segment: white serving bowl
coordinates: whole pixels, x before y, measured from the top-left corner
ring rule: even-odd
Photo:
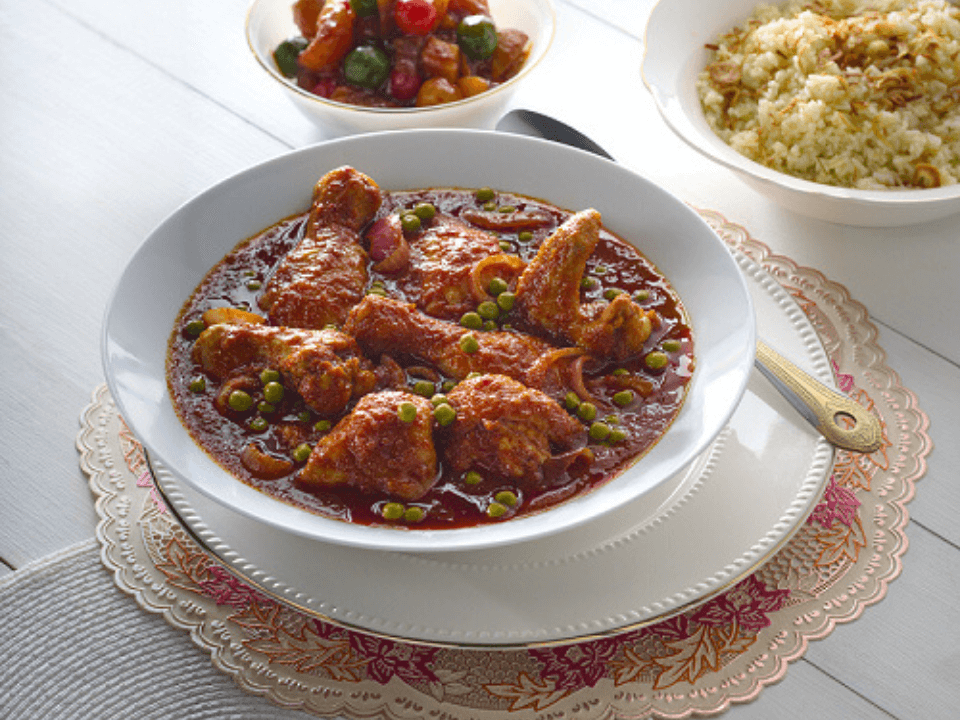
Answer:
[[[460,101],[423,108],[369,108],[331,101],[302,89],[279,72],[272,55],[278,44],[300,34],[293,20],[292,0],[254,0],[248,12],[246,23],[246,34],[249,46],[260,66],[279,83],[286,95],[305,116],[323,129],[326,135],[333,136],[388,130],[445,127],[492,129],[503,113],[511,96],[519,84],[524,82],[548,52],[555,32],[556,18],[552,0],[489,0],[490,13],[498,27],[520,29],[531,38],[532,48],[524,67],[514,77],[490,90]]]
[[[755,319],[746,284],[728,248],[691,208],[651,182],[617,164],[582,151],[527,136],[472,130],[435,129],[368,134],[343,138],[298,150],[251,168],[216,185],[179,208],[148,236],[121,276],[106,310],[102,349],[108,385],[124,419],[149,452],[180,479],[227,507],[295,534],[331,542],[371,548],[429,552],[497,546],[543,536],[595,518],[645,494],[688,465],[715,438],[735,410],[750,374],[755,348]],[[373,177],[384,190],[436,187],[493,187],[545,199],[570,211],[594,207],[602,214],[604,225],[635,245],[666,275],[682,298],[693,323],[696,368],[683,407],[669,430],[641,460],[602,487],[541,513],[479,528],[427,530],[366,527],[324,517],[276,500],[241,482],[214,462],[188,435],[173,408],[165,379],[166,347],[180,309],[209,269],[241,241],[282,219],[308,209],[313,185],[321,175],[346,163]]]
[[[705,44],[715,42],[719,36],[744,23],[760,0],[660,0],[653,10],[646,25],[642,77],[666,123],[680,138],[708,158],[736,172],[743,181],[781,206],[799,214],[842,224],[871,227],[891,227],[931,221],[960,211],[960,185],[929,189],[893,190],[861,190],[829,186],[793,177],[768,168],[741,155],[716,135],[705,120],[696,86],[698,75],[710,60]]]

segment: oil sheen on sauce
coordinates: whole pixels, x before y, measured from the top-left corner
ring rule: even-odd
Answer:
[[[515,485],[488,478],[473,486],[441,468],[439,480],[427,496],[409,505],[425,510],[416,527],[433,529],[456,528],[497,522],[543,510],[601,485],[634,463],[656,443],[679,412],[693,368],[693,342],[689,321],[677,295],[655,266],[632,246],[603,229],[599,244],[588,261],[581,289],[582,302],[601,301],[612,289],[629,293],[642,307],[655,309],[663,320],[638,356],[619,362],[588,361],[583,367],[584,382],[614,373],[652,385],[650,394],[623,407],[612,401],[612,392],[602,391],[596,417],[624,436],[615,443],[588,441],[595,459],[586,469],[576,466],[549,489],[538,493],[518,492]],[[167,362],[168,386],[180,419],[195,441],[220,465],[246,483],[274,497],[322,515],[366,525],[387,524],[380,511],[389,499],[344,488],[312,493],[297,487],[296,470],[287,476],[270,480],[254,478],[239,462],[240,452],[252,439],[269,452],[289,456],[291,446],[303,442],[313,445],[327,431],[322,420],[334,425],[340,417],[320,418],[291,392],[268,418],[267,430],[252,431],[247,423],[224,418],[214,405],[219,383],[206,376],[204,392],[191,391],[189,385],[204,373],[190,358],[194,338],[184,328],[210,307],[232,306],[258,313],[257,297],[278,263],[302,238],[306,225],[306,214],[288,218],[241,243],[210,271],[183,308],[170,340]],[[549,217],[545,225],[532,230],[532,237],[515,232],[499,232],[501,247],[527,261],[533,257],[541,241],[572,213],[539,200],[508,193],[497,193],[497,203]],[[433,189],[386,193],[377,218],[424,201],[434,204],[439,212],[461,217],[481,207],[473,190]],[[521,501],[504,516],[493,519],[485,512],[494,497],[503,490],[516,491]],[[369,283],[382,287],[389,297],[406,300],[403,281],[370,270]],[[424,361],[414,357],[394,356],[408,371],[409,385],[420,379]],[[669,360],[666,366],[652,371],[643,360],[649,351],[663,351]],[[518,319],[507,317],[513,331],[536,334]],[[436,377],[438,390],[448,378]]]

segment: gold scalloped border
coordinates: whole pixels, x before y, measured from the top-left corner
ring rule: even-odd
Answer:
[[[917,399],[888,365],[865,307],[851,298],[846,289],[816,270],[800,266],[751,237],[744,227],[729,223],[718,212],[698,211],[727,244],[756,261],[798,300],[815,327],[838,372],[852,375],[856,386],[882,403],[881,413],[896,436],[882,449],[883,465],[863,471],[876,484],[868,491],[877,496],[872,508],[860,505],[865,521],[874,523],[870,559],[839,569],[830,587],[815,595],[810,607],[800,613],[793,607],[791,622],[776,624],[757,634],[757,653],[748,653],[698,680],[660,691],[603,681],[593,687],[555,696],[550,705],[514,709],[509,716],[521,719],[540,717],[543,709],[582,718],[637,717],[684,717],[721,712],[731,704],[753,700],[765,686],[782,679],[790,662],[802,656],[810,641],[827,636],[839,623],[850,622],[885,596],[889,583],[899,575],[908,542],[905,531],[909,516],[905,505],[915,494],[915,483],[926,471],[926,459],[932,448],[927,415],[919,409]],[[345,714],[351,717],[407,717],[413,708],[453,718],[502,717],[504,711],[444,702],[443,690],[412,688],[396,678],[385,686],[372,683],[354,683],[353,687],[275,667],[237,642],[223,607],[183,592],[163,581],[142,541],[143,527],[160,528],[170,542],[190,541],[180,526],[173,522],[151,484],[146,462],[136,455],[138,443],[121,422],[105,385],[94,391],[91,405],[84,410],[77,442],[82,470],[88,475],[101,520],[97,532],[104,564],[112,571],[117,585],[148,611],[163,615],[172,626],[189,631],[195,643],[209,653],[215,665],[233,676],[243,689],[283,705],[321,714]],[[524,650],[485,650],[459,652],[504,658]],[[118,432],[123,458],[112,454]],[[840,455],[834,469],[853,460]]]

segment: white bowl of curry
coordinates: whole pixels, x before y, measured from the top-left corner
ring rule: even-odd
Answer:
[[[104,332],[104,363],[112,396],[149,453],[188,484],[232,509],[299,535],[362,547],[422,552],[475,549],[524,541],[592,520],[647,493],[689,464],[716,437],[739,402],[752,366],[755,331],[751,299],[730,251],[693,210],[652,183],[614,163],[542,140],[481,131],[426,130],[382,133],[334,141],[281,156],[218,184],[177,210],[149,236],[126,268],[108,308]]]

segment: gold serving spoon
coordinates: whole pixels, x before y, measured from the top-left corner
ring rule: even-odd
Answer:
[[[881,446],[881,428],[878,418],[859,404],[834,390],[801,369],[762,340],[758,338],[754,365],[807,420],[831,443],[837,447],[859,453],[872,453]],[[608,159],[614,160],[602,147],[575,129],[554,118],[531,110],[516,109],[507,113],[496,126],[499,130],[523,134],[531,134],[592,152]]]

